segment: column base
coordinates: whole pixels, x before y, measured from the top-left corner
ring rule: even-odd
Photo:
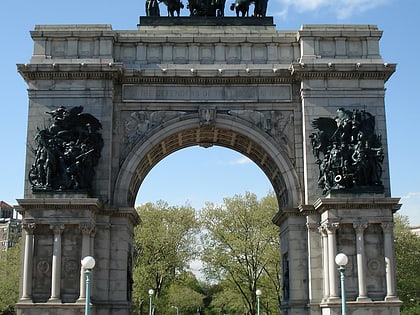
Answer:
[[[51,297],[48,301],[47,303],[57,303],[61,304],[62,302],[60,298]]]
[[[372,302],[372,300],[368,297],[357,297],[356,301],[359,302]]]
[[[389,302],[400,301],[398,297],[396,296],[386,296],[385,299],[385,301]]]
[[[76,304],[77,303],[83,304],[81,303],[85,304],[86,302],[86,298],[84,297],[80,297],[76,300]]]
[[[22,303],[31,304],[33,303],[32,298],[28,297],[23,297],[19,299],[18,303]]]
[[[330,297],[326,299],[326,303],[336,303],[341,302],[341,298],[337,296],[338,297]]]

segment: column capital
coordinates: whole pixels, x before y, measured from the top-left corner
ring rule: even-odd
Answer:
[[[32,222],[26,222],[25,224],[24,222],[22,226],[23,228],[26,232],[28,234],[33,234],[34,231],[36,227],[36,223]]]
[[[337,222],[329,222],[323,225],[325,229],[328,234],[335,233],[336,231],[339,227],[339,223]]]
[[[318,223],[306,223],[306,226],[307,230],[314,231],[315,231],[320,228]]]
[[[356,231],[358,233],[362,233],[368,226],[368,222],[366,221],[357,221],[353,223],[353,227]]]
[[[393,232],[394,224],[393,222],[382,222],[381,225],[382,229],[384,233],[391,233]]]
[[[58,224],[52,224],[50,225],[50,229],[54,231],[53,232],[55,235],[60,234],[64,231],[64,224],[60,223],[56,223]]]
[[[93,232],[94,228],[94,225],[90,223],[80,223],[79,225],[79,229],[83,235],[89,235]]]

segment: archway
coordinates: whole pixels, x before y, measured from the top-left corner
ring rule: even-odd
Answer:
[[[280,207],[301,203],[301,192],[294,168],[284,149],[273,143],[271,139],[247,122],[235,120],[230,117],[218,119],[217,125],[200,126],[196,118],[169,123],[165,127],[147,137],[132,150],[122,165],[117,181],[114,197],[115,204],[133,207],[138,190],[147,173],[163,158],[180,149],[195,145],[207,147],[217,145],[232,149],[241,153],[249,158],[260,167],[269,179],[277,196]]]
[[[68,185],[57,184],[52,190],[41,178],[36,188],[28,177],[25,182],[25,198],[18,200],[24,228],[24,252],[22,264],[21,294],[17,306],[18,314],[37,315],[53,311],[74,315],[80,313],[84,305],[84,273],[78,262],[86,255],[93,255],[99,260],[94,272],[93,297],[95,312],[102,315],[127,315],[131,313],[130,287],[133,229],[141,221],[134,208],[136,196],[145,177],[159,161],[180,149],[195,146],[220,146],[234,150],[248,157],[262,170],[272,184],[280,209],[274,221],[280,228],[284,286],[283,314],[337,314],[339,297],[334,256],[338,250],[347,251],[356,272],[352,274],[352,309],[364,309],[368,313],[397,314],[400,305],[395,290],[392,238],[393,214],[399,207],[397,198],[391,198],[386,143],[386,126],[384,105],[385,83],[395,70],[395,65],[383,62],[378,48],[382,33],[375,25],[303,25],[299,31],[277,31],[270,17],[258,19],[222,19],[190,20],[174,28],[170,19],[147,19],[133,31],[114,31],[110,25],[38,25],[31,34],[35,45],[34,53],[29,63],[18,65],[18,70],[29,86],[29,117],[26,168],[27,174],[43,163],[44,159],[35,159],[31,145],[46,121],[46,112],[67,113],[64,107],[83,110],[100,122],[103,145],[101,156],[81,164],[89,171],[90,191],[78,190],[77,171],[60,166]],[[347,108],[351,114],[364,113],[376,118],[375,133],[380,133],[385,149],[381,150],[383,181],[379,190],[345,190],[337,183],[335,191],[319,188],[320,171],[334,180],[341,181],[341,173],[326,174],[328,170],[313,153],[320,149],[313,146],[314,120],[326,117],[339,132],[335,119],[337,108]],[[92,134],[92,123],[77,131],[76,148],[81,149],[84,137]],[[377,258],[365,254],[372,248],[381,248]],[[67,141],[61,138],[58,144],[62,154]],[[70,160],[76,164],[86,155],[76,155]],[[372,265],[380,268],[380,280],[377,270],[364,271]]]

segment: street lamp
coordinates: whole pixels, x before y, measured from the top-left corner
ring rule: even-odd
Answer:
[[[345,277],[344,273],[345,271],[345,267],[348,263],[348,257],[344,253],[340,253],[336,255],[335,259],[335,263],[338,265],[338,269],[340,273],[341,287],[342,308],[342,315],[346,315],[346,306],[345,287]]]
[[[176,309],[176,315],[179,315],[179,311],[178,307],[174,306],[172,306],[170,307]]]
[[[149,289],[148,293],[149,295],[149,315],[152,315],[152,297],[154,293],[154,290],[153,289]]]
[[[85,270],[86,280],[86,284],[85,311],[85,315],[90,315],[90,275],[91,271],[95,266],[95,259],[91,256],[85,256],[81,261],[82,268]]]
[[[262,291],[258,289],[256,290],[257,304],[257,315],[260,315],[260,297],[262,293]]]

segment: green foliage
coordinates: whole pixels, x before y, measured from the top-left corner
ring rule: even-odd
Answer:
[[[420,314],[420,269],[418,265],[420,258],[420,238],[410,231],[408,217],[398,215],[394,216],[395,227],[394,231],[395,247],[396,273],[398,296],[403,302],[401,309],[401,314],[403,315]]]
[[[267,313],[273,312],[278,313],[279,309],[281,287],[280,282],[280,270],[279,257],[280,243],[277,229],[271,221],[278,210],[276,198],[273,193],[259,201],[255,194],[247,193],[243,196],[237,195],[232,198],[224,198],[224,205],[216,205],[209,202],[201,212],[202,224],[204,228],[202,239],[204,246],[202,259],[205,264],[205,272],[208,280],[223,282],[223,292],[216,296],[212,304],[229,311],[229,313],[256,313],[256,289],[264,291],[264,303]]]
[[[174,314],[168,305],[177,297],[177,293],[183,287],[174,284],[177,277],[187,269],[189,261],[196,257],[196,235],[198,231],[198,223],[195,214],[195,210],[189,206],[176,207],[170,206],[165,202],[160,201],[155,204],[150,203],[140,206],[137,210],[142,221],[140,225],[136,227],[134,243],[134,277],[133,298],[135,305],[148,305],[149,298],[148,289],[154,289],[153,301],[154,311],[160,314]],[[190,297],[194,296],[190,291]],[[195,299],[199,298],[194,294]]]
[[[11,248],[6,252],[0,254],[0,314],[5,315],[14,314],[14,305],[18,302],[19,289],[20,259],[20,242],[18,241],[15,246]]]

